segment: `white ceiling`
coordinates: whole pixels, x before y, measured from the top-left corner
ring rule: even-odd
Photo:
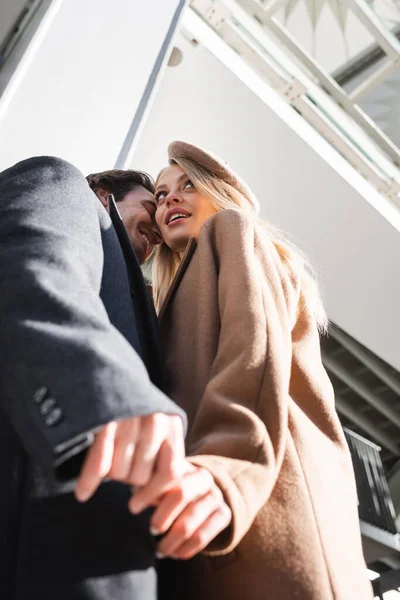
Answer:
[[[180,66],[167,69],[134,155],[133,167],[146,169],[154,175],[166,162],[166,146],[173,139],[183,139],[211,149],[230,163],[254,189],[262,206],[262,215],[287,231],[298,245],[310,255],[320,275],[329,317],[351,335],[394,367],[400,370],[399,336],[400,279],[397,275],[400,252],[400,232],[381,216],[369,202],[385,202],[355,171],[322,140],[319,151],[315,152],[305,140],[305,132],[311,131],[301,118],[271,91],[270,100],[265,104],[202,46],[195,47],[181,36],[176,44],[183,50],[184,58]],[[303,132],[302,137],[292,129],[295,123]],[[325,154],[332,166],[318,154],[324,149]],[[309,138],[316,140],[318,136],[311,132]],[[282,103],[281,117],[276,113]]]

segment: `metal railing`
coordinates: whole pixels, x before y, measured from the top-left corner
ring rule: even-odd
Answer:
[[[384,472],[378,446],[349,430],[345,429],[345,435],[350,448],[355,474],[359,504],[359,516],[361,520],[390,534],[397,535],[397,530],[395,522],[395,513],[393,505]]]

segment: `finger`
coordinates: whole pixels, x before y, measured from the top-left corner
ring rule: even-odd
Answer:
[[[113,479],[123,481],[127,480],[131,470],[139,431],[139,419],[134,417],[123,421],[119,422],[117,427],[115,439],[113,460],[109,475]]]
[[[223,531],[228,527],[231,521],[231,512],[228,507],[223,508],[221,507],[210,515],[190,537],[187,541],[183,543],[180,547],[174,550],[173,555],[174,558],[182,560],[188,560],[203,550]]]
[[[200,498],[212,490],[215,485],[212,475],[206,469],[199,469],[191,473],[186,474],[180,479],[178,484],[167,492],[158,502],[158,506],[151,519],[151,529],[153,534],[158,535],[164,533],[170,529],[176,519],[180,515],[187,505]]]
[[[185,459],[185,450],[183,428],[183,424],[181,418],[177,416],[168,416],[168,433],[162,446],[162,452],[160,452],[157,463],[157,470],[165,473],[166,477],[173,481],[176,477],[177,471],[181,472],[184,464],[190,465]]]
[[[140,418],[140,434],[139,434],[132,465],[128,479],[129,483],[140,486],[145,486],[149,481],[155,469],[158,454],[161,446],[168,433],[168,416],[163,414],[155,414]]]
[[[189,504],[181,513],[177,518],[167,533],[160,542],[157,548],[157,555],[177,557],[179,548],[189,541],[195,532],[200,529],[210,516],[215,512],[218,507],[218,503],[216,497],[210,492],[201,498]]]
[[[111,467],[114,447],[114,438],[117,424],[113,422],[106,425],[101,431],[96,434],[92,445],[89,449],[76,485],[75,491],[75,495],[78,501],[83,502],[87,501],[95,492],[103,479],[108,474]]]
[[[180,464],[183,459],[184,460],[186,455],[185,444],[185,439],[183,427],[183,423],[182,419],[178,416],[169,416],[171,425],[170,428],[169,444],[171,449],[173,460],[179,461]]]
[[[158,472],[155,475],[147,485],[143,488],[136,488],[134,495],[131,498],[128,505],[129,510],[134,514],[138,514],[150,506],[155,505],[160,497],[167,491],[168,487],[164,473]],[[168,479],[168,484],[171,485],[171,484]]]
[[[144,487],[139,490],[139,492],[132,497],[129,503],[129,508],[133,514],[137,514],[141,512],[146,508],[155,504],[158,498],[166,493],[179,479],[183,473],[186,463],[184,459],[180,461],[171,458],[171,447],[165,440],[160,447],[155,473],[149,483]],[[167,456],[166,460],[163,459]]]

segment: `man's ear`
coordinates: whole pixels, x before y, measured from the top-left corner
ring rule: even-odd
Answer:
[[[106,209],[107,210],[109,210],[109,203],[108,198],[110,194],[111,193],[107,190],[103,188],[98,188],[94,191],[102,204]]]

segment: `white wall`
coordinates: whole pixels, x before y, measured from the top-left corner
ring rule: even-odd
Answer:
[[[400,369],[399,337],[400,277],[399,273],[400,233],[371,204],[385,201],[341,157],[315,134],[302,119],[271,91],[266,105],[204,47],[194,47],[181,36],[178,45],[185,53],[181,66],[167,69],[134,156],[133,167],[144,168],[154,174],[166,163],[166,146],[173,139],[182,139],[209,148],[224,158],[254,189],[262,205],[262,216],[269,219],[291,234],[296,242],[310,254],[321,276],[329,318],[396,368]],[[320,140],[319,152],[323,152],[325,160],[304,140]],[[294,125],[301,134],[295,133]]]
[[[30,49],[0,101],[0,170],[31,155],[54,154],[71,161],[85,172],[105,169],[113,166],[120,151],[177,6],[180,0],[117,0],[112,3],[106,0],[53,0],[48,16],[48,21],[43,23],[31,45]]]

